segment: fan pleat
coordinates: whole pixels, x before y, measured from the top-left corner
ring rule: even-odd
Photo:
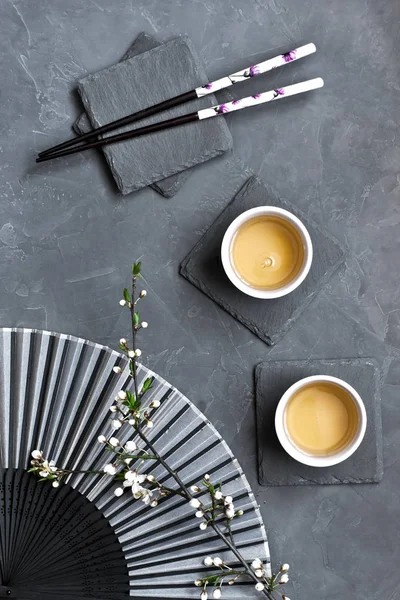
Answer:
[[[115,485],[109,476],[78,474],[69,477],[66,484],[57,489],[27,473],[32,449],[40,449],[60,467],[83,470],[102,470],[107,459],[96,437],[112,433],[109,408],[119,390],[133,388],[126,359],[108,348],[69,336],[32,330],[0,329],[0,568],[1,584],[9,586],[18,598],[29,600],[33,598],[72,600],[91,598],[114,600],[128,596],[141,598],[163,600],[199,598],[199,590],[193,586],[193,580],[208,573],[202,562],[205,555],[218,555],[234,566],[239,566],[236,558],[212,529],[202,531],[188,502],[177,496],[162,498],[155,509],[133,499],[129,492],[117,499],[114,494]],[[138,372],[140,383],[151,376],[154,385],[144,398],[147,406],[155,399],[161,402],[154,419],[154,427],[145,431],[149,440],[188,486],[197,484],[206,472],[235,498],[235,506],[245,511],[241,519],[231,522],[236,545],[248,561],[257,556],[270,563],[265,530],[255,498],[239,465],[226,444],[202,413],[184,396],[152,371],[139,365]],[[244,583],[226,587],[224,597],[234,600],[257,597],[252,583]],[[167,486],[175,487],[174,481],[162,465],[149,461],[145,470]],[[115,434],[122,443],[132,439],[146,450],[144,443],[125,425]],[[112,369],[116,364],[122,368],[122,374],[115,374]]]

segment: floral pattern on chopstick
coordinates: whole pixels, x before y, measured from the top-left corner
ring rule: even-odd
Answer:
[[[206,119],[214,116],[232,112],[264,103],[268,103],[280,98],[291,96],[320,88],[324,85],[322,78],[316,78],[311,80],[305,81],[295,84],[261,93],[256,93],[251,96],[220,104],[212,107],[199,110],[197,114],[199,120]]]
[[[284,88],[279,88],[272,91],[257,94],[244,98],[225,103],[209,108],[198,111],[199,119],[207,118],[212,116],[229,113],[238,110],[266,102],[272,101],[283,96],[285,92]]]
[[[298,50],[295,49],[276,57],[251,66],[230,75],[196,88],[196,93],[198,97],[204,96],[248,79],[254,77],[290,62],[302,56],[302,54],[298,55]]]

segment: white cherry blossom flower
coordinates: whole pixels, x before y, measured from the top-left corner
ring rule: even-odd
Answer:
[[[104,472],[105,473],[112,476],[116,474],[117,472],[117,467],[114,465],[110,463],[106,465],[105,464],[104,470],[103,468]]]
[[[192,508],[199,508],[201,506],[201,502],[198,499],[192,498],[189,503]]]
[[[125,450],[128,452],[133,452],[137,450],[138,450],[138,448],[137,444],[133,441],[127,441],[125,444]]]

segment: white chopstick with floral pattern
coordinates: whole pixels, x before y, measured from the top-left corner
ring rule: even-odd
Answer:
[[[195,89],[196,94],[199,98],[215,92],[252,77],[262,74],[291,62],[307,56],[316,52],[316,47],[314,43],[310,43],[298,48],[242,70]]]
[[[313,79],[258,94],[211,107],[199,110],[197,114],[200,120],[212,117],[221,114],[229,113],[234,111],[272,101],[323,87],[324,83],[322,77]]]

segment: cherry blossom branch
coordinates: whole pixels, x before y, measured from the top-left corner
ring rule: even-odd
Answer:
[[[204,475],[201,485],[186,486],[178,472],[169,466],[145,433],[144,429],[153,427],[152,411],[160,406],[160,401],[154,400],[146,407],[141,406],[144,396],[152,388],[153,377],[146,378],[139,390],[137,370],[137,360],[141,355],[141,351],[137,346],[136,341],[138,330],[148,328],[148,323],[141,320],[136,304],[148,294],[144,289],[137,295],[136,291],[138,280],[141,276],[141,262],[132,265],[132,278],[131,291],[125,288],[119,305],[129,308],[132,332],[131,347],[125,338],[120,338],[119,347],[128,359],[129,371],[133,381],[133,391],[125,390],[119,391],[110,410],[114,415],[112,422],[113,430],[118,430],[125,424],[129,424],[138,437],[145,445],[145,449],[139,447],[135,441],[131,440],[122,444],[114,433],[108,440],[103,434],[97,439],[112,456],[113,460],[104,466],[103,470],[92,471],[60,469],[51,461],[47,460],[39,450],[33,450],[30,472],[34,472],[42,481],[51,481],[54,487],[58,487],[63,480],[75,473],[99,474],[112,476],[119,485],[114,491],[115,496],[120,497],[126,489],[130,490],[134,499],[141,499],[146,505],[157,506],[160,498],[169,495],[176,495],[185,499],[195,511],[195,516],[201,520],[199,527],[203,531],[210,527],[237,559],[242,567],[231,567],[218,557],[206,557],[203,564],[208,567],[215,567],[217,571],[195,581],[195,585],[202,588],[200,599],[208,600],[207,586],[213,586],[213,598],[217,600],[221,597],[223,584],[228,578],[228,585],[232,585],[243,576],[249,577],[255,584],[256,590],[262,593],[270,600],[274,600],[276,592],[284,600],[291,600],[277,589],[287,582],[289,565],[283,564],[277,573],[269,577],[261,560],[257,558],[249,565],[236,546],[231,525],[233,520],[243,515],[243,511],[235,509],[232,496],[223,494],[221,483],[215,486],[211,483],[209,475]],[[139,468],[148,461],[153,461],[161,465],[178,486],[176,488],[167,487],[152,475],[139,472]],[[209,504],[195,496],[200,493],[209,497]],[[116,374],[122,373],[122,368],[116,365],[113,369]],[[222,523],[226,531],[221,528]]]

